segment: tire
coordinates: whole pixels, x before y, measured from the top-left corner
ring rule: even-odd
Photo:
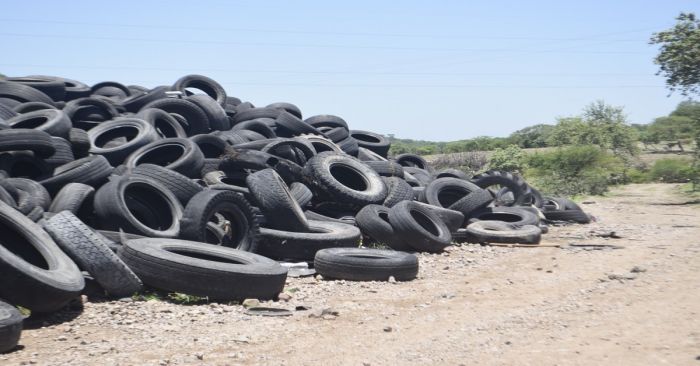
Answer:
[[[287,275],[287,269],[274,261],[255,254],[224,247],[188,241],[168,239],[139,239],[128,241],[119,252],[120,257],[130,266],[146,285],[165,290],[206,297],[216,300],[242,300],[248,298],[264,300],[274,299],[283,289]]]
[[[170,86],[159,86],[149,91],[138,93],[132,94],[131,96],[120,101],[120,105],[125,108],[129,112],[135,113],[141,111],[145,105],[157,100],[167,97],[166,92],[170,90]]]
[[[337,146],[344,152],[349,155],[353,156],[357,156],[359,152],[359,146],[358,141],[351,137],[349,137],[345,139],[338,142],[337,141]]]
[[[424,202],[428,203],[428,204],[445,208],[450,207],[457,202],[466,196],[483,190],[479,187],[471,182],[456,178],[446,177],[448,178],[439,178],[429,183],[424,190]]]
[[[309,188],[305,185],[299,182],[295,182],[290,185],[289,189],[290,193],[294,199],[298,204],[302,208],[307,206],[311,202],[313,198],[313,194]]]
[[[59,190],[47,211],[53,213],[58,213],[64,211],[68,211],[79,217],[85,217],[88,215],[92,215],[93,207],[93,201],[95,190],[94,188],[88,185],[80,183],[69,183]]]
[[[311,220],[309,223],[309,232],[304,233],[281,231],[272,229],[262,228],[260,232],[261,236],[257,252],[260,254],[273,259],[299,261],[313,261],[316,252],[322,249],[338,247],[358,247],[361,234],[359,228],[346,224],[323,221],[315,221]]]
[[[154,127],[146,121],[135,118],[123,118],[102,123],[88,131],[91,146],[90,153],[104,156],[113,165],[119,165],[133,152],[141,147],[157,140],[158,136]],[[108,145],[109,142],[120,138],[125,138],[126,142],[113,146]]]
[[[565,210],[552,210],[543,212],[546,219],[550,221],[561,221],[572,222],[582,224],[587,224],[591,222],[591,217],[583,211],[574,209],[567,209]]]
[[[257,205],[265,216],[267,225],[270,228],[284,231],[303,232],[308,231],[309,225],[307,220],[301,208],[292,196],[286,184],[274,170],[270,169],[266,169],[251,174],[246,178],[247,186]]]
[[[528,225],[532,225],[537,226],[539,223],[539,217],[529,211],[516,207],[491,207],[478,210],[473,212],[469,215],[467,217],[468,222],[471,223],[479,221],[500,221],[508,223],[514,227],[518,227]]]
[[[87,271],[108,294],[116,298],[130,296],[142,290],[143,286],[139,279],[117,256],[110,248],[101,236],[97,234],[71,213],[65,211],[55,215],[44,222],[44,228],[71,259],[83,270]]]
[[[91,97],[74,99],[67,103],[63,111],[72,122],[73,127],[89,130],[102,122],[114,119],[120,114],[114,105],[111,100]]]
[[[499,185],[503,187],[507,187],[509,191],[513,194],[514,200],[511,205],[516,206],[523,204],[527,197],[526,194],[528,190],[528,186],[523,179],[508,172],[494,171],[490,171],[473,177],[472,180],[476,185],[484,189],[495,185]]]
[[[304,213],[307,219],[307,220],[320,221],[331,222],[341,224],[351,224],[345,220],[338,219],[324,215],[321,214],[314,211],[309,210],[305,210]]]
[[[341,127],[334,127],[336,128],[328,127],[323,127],[325,131],[320,128],[316,128],[320,131],[329,139],[335,143],[339,142],[350,137],[350,133],[348,129]],[[364,158],[360,160],[365,160]]]
[[[76,128],[71,128],[69,134],[69,140],[73,154],[75,158],[83,158],[89,156],[89,151],[91,147],[90,139],[87,133],[83,130]]]
[[[392,207],[398,203],[405,200],[412,201],[413,199],[413,190],[411,186],[402,179],[397,177],[390,177],[386,178],[382,178],[387,187],[388,193],[385,199],[382,204],[387,207]]]
[[[185,99],[192,102],[202,109],[207,116],[211,130],[217,130],[222,131],[231,129],[230,122],[226,113],[221,104],[207,95],[191,95]]]
[[[320,134],[320,132],[310,125],[302,121],[302,120],[288,112],[283,110],[279,114],[276,118],[277,127],[276,134],[282,137],[289,137],[298,136],[304,134]]]
[[[426,252],[441,252],[445,248],[451,244],[451,235],[449,230],[443,221],[432,211],[423,206],[411,201],[403,201],[392,207],[389,213],[389,219],[398,239],[403,241],[417,251]]]
[[[151,102],[145,105],[142,109],[153,108],[161,109],[171,114],[178,115],[185,119],[185,124],[182,126],[188,136],[192,136],[204,133],[208,133],[210,129],[209,120],[205,112],[196,104],[191,101],[185,99],[169,98],[163,98]]]
[[[184,209],[175,196],[164,186],[150,178],[132,175],[118,179],[114,179],[101,187],[96,192],[94,201],[95,211],[101,229],[116,231],[122,230],[126,232],[151,237],[174,238],[179,234],[180,220]]]
[[[8,107],[0,103],[0,124],[5,128],[7,127],[5,123],[3,122],[14,117],[18,115],[18,113],[14,111],[13,112],[13,108]]]
[[[278,115],[283,112],[277,109],[271,108],[248,108],[250,109],[240,110],[239,108],[233,118],[234,122],[233,128],[239,123],[260,118],[267,118],[276,119]]]
[[[370,167],[381,176],[386,177],[395,177],[404,178],[404,170],[402,166],[392,161],[362,161]]]
[[[0,98],[5,98],[16,101],[19,103],[34,102],[42,102],[50,105],[54,105],[54,101],[47,95],[39,90],[21,83],[6,81],[0,81]]]
[[[250,205],[241,195],[231,191],[215,190],[206,190],[195,196],[185,208],[181,222],[180,238],[182,239],[224,246],[253,253],[257,247],[259,232],[259,226]],[[224,232],[225,236],[222,241],[214,242],[209,241],[207,224],[210,224],[215,214],[219,214],[227,221],[231,228]]]
[[[53,137],[51,138],[55,153],[49,157],[45,158],[44,161],[50,168],[54,169],[58,167],[69,163],[74,161],[75,159],[70,142],[63,138],[59,137]]]
[[[50,78],[32,77],[9,77],[4,80],[16,83],[31,87],[43,93],[54,101],[60,101],[65,100],[66,92],[66,87],[63,81]]]
[[[295,105],[290,103],[282,102],[276,102],[278,103],[273,103],[266,106],[266,108],[272,108],[274,109],[283,110],[291,114],[300,119],[302,118],[302,113],[300,109]]]
[[[119,100],[125,99],[131,95],[131,90],[126,86],[120,83],[111,81],[105,81],[92,85],[91,90],[91,95],[99,95]]]
[[[249,120],[238,123],[231,129],[233,131],[248,130],[256,132],[264,136],[269,139],[277,138],[277,136],[273,129],[266,124],[259,120],[255,119],[253,120]]]
[[[183,206],[187,205],[191,198],[202,191],[204,188],[187,177],[175,171],[153,164],[142,164],[134,168],[130,173],[135,176],[142,176],[153,180],[161,184],[176,196],[178,200]]]
[[[89,86],[79,81],[75,80],[52,76],[38,75],[31,75],[27,77],[34,78],[53,80],[58,81],[64,84],[65,90],[65,95],[63,99],[59,99],[56,101],[70,101],[75,99],[90,96],[91,90]]]
[[[0,170],[6,172],[8,176],[27,178],[35,180],[40,180],[51,176],[52,168],[44,160],[34,156],[34,154],[28,151],[17,151],[10,153],[4,153],[0,154]]]
[[[13,304],[19,305],[37,312],[51,312],[60,309],[73,299],[79,296],[84,286],[84,280],[78,268],[72,260],[66,256],[46,232],[41,227],[22,215],[17,211],[4,203],[0,203],[0,229],[2,233],[3,240],[0,244],[0,275],[3,280],[0,284],[0,297]]]
[[[69,138],[69,134],[71,127],[71,121],[63,111],[54,109],[45,109],[19,115],[8,120],[6,122],[12,129],[33,129],[46,132],[50,135],[65,138]]]
[[[63,186],[69,183],[83,183],[95,187],[99,187],[107,180],[113,168],[109,164],[107,160],[102,156],[91,156],[74,161],[56,168],[52,177],[39,181],[53,197]]]
[[[316,115],[303,120],[308,124],[316,128],[321,127],[341,127],[348,130],[348,125],[346,121],[341,118],[337,116],[331,115]]]
[[[418,155],[414,154],[407,153],[405,154],[401,154],[395,157],[395,161],[399,164],[406,167],[411,167],[425,170],[430,172],[430,167],[427,161],[422,157]]]
[[[263,147],[260,152],[262,152],[290,160],[302,166],[316,154],[316,150],[311,143],[304,139],[298,138],[280,138],[272,141]]]
[[[419,205],[423,206],[428,209],[434,212],[445,224],[450,232],[450,233],[454,233],[459,229],[463,227],[465,220],[465,216],[461,212],[437,206],[427,204],[420,202],[415,202]]]
[[[350,130],[350,136],[358,141],[359,147],[368,149],[385,158],[386,158],[391,144],[389,140],[385,137],[379,134],[367,131],[357,130]]]
[[[517,243],[522,244],[539,244],[542,232],[539,227],[533,225],[515,226],[503,222],[495,221],[480,221],[469,224],[466,229],[467,232],[474,241],[481,243],[504,243],[513,244]]]
[[[388,250],[357,248],[331,248],[318,251],[315,256],[314,265],[315,270],[325,278],[331,278],[355,281],[388,281],[390,277],[394,277],[396,281],[408,281],[416,278],[419,266],[417,257],[413,254]]]
[[[394,230],[389,221],[388,215],[390,208],[379,205],[367,205],[357,213],[355,219],[357,225],[365,237],[368,237],[370,243],[372,242],[386,245],[394,250],[401,251],[413,251],[413,248],[409,246],[402,240],[396,240]]]
[[[16,106],[12,110],[18,114],[22,114],[45,109],[57,109],[56,107],[42,102],[27,102]]]
[[[191,178],[199,178],[204,162],[204,155],[196,144],[189,139],[175,138],[169,138],[156,141],[142,147],[135,151],[126,159],[124,164],[130,169],[142,164],[153,164],[162,166],[180,173]]]
[[[464,180],[469,180],[470,176],[464,172],[460,170],[456,169],[448,168],[447,169],[443,169],[435,173],[434,174],[434,179],[444,178],[449,177],[456,178]]]
[[[38,206],[45,210],[48,210],[52,202],[49,192],[39,183],[33,180],[24,178],[9,178],[4,180],[5,182],[12,185],[18,190],[26,192],[31,198],[34,205]]]
[[[219,83],[212,79],[201,75],[192,74],[184,76],[177,80],[172,86],[172,90],[176,90],[182,92],[184,96],[188,94],[187,88],[198,89],[206,93],[211,98],[215,100],[222,107],[226,104],[227,96],[224,88]]]
[[[486,190],[481,189],[467,195],[454,203],[448,207],[451,210],[459,211],[466,217],[470,216],[474,212],[486,207],[494,200],[490,193]]]
[[[357,207],[362,207],[368,204],[377,204],[383,202],[387,195],[387,188],[379,175],[366,165],[355,158],[328,152],[324,152],[317,155],[308,161],[304,168],[304,176],[312,188],[325,198]]]
[[[420,168],[412,167],[404,167],[404,179],[408,180],[406,173],[410,174],[421,186],[426,186],[434,180],[431,173],[428,171]]]
[[[21,334],[23,326],[23,317],[17,308],[0,300],[0,353],[4,353],[13,350],[18,344]]]
[[[157,134],[162,138],[187,138],[187,133],[177,119],[167,112],[158,108],[146,108],[139,111],[134,117],[142,119],[152,125],[155,129]]]
[[[228,175],[234,175],[244,169],[256,171],[271,168],[277,172],[287,184],[297,181],[301,181],[303,178],[302,168],[297,164],[291,161],[277,157],[273,155],[257,151],[244,149],[228,148],[218,168]]]

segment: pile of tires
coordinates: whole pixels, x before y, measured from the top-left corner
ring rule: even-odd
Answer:
[[[390,141],[382,135],[351,129],[346,121],[335,115],[316,115],[304,119],[300,108],[288,102],[257,106],[228,95],[218,82],[202,75],[187,75],[168,85],[151,88],[108,81],[89,86],[79,81],[50,76],[0,78],[0,275],[0,299],[40,313],[58,310],[83,291],[86,273],[100,285],[108,296],[123,297],[140,291],[145,287],[209,297],[214,300],[273,299],[282,290],[288,272],[278,261],[313,261],[327,277],[357,280],[411,280],[418,272],[417,256],[407,252],[440,252],[454,242],[539,242],[543,220],[585,222],[591,219],[569,200],[545,198],[514,174],[491,171],[472,178],[457,170],[434,171],[420,155],[404,154],[389,158]],[[0,330],[5,331],[4,322],[16,322],[16,313],[0,311]],[[374,241],[394,250],[357,249]]]

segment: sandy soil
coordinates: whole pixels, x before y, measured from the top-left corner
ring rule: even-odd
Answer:
[[[595,224],[552,228],[540,248],[510,248],[469,245],[454,247],[442,255],[420,255],[420,278],[406,283],[357,283],[290,277],[286,289],[292,299],[266,304],[295,311],[292,316],[274,318],[245,315],[242,306],[222,304],[180,305],[164,301],[139,301],[87,302],[82,311],[67,310],[48,318],[28,320],[19,350],[0,356],[0,364],[79,365],[394,365],[401,364],[439,365],[508,364],[531,365],[700,365],[700,206],[679,195],[677,185],[626,185],[605,198],[596,197],[582,207],[599,219]],[[622,238],[604,238],[612,231]],[[300,305],[311,310],[293,310]]]

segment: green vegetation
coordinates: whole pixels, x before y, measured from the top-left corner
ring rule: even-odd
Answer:
[[[682,13],[676,18],[677,22],[671,29],[653,34],[650,43],[660,45],[660,51],[654,61],[661,67],[659,73],[666,77],[666,82],[671,92],[678,90],[684,95],[696,94],[700,93],[700,47],[700,20],[692,13]]]
[[[491,155],[488,165],[489,169],[500,170],[504,170],[514,172],[522,172],[527,165],[525,153],[517,145],[511,145],[504,149],[496,149]]]

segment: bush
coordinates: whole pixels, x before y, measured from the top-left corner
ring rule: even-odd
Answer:
[[[584,145],[566,147],[548,152],[537,153],[530,156],[527,162],[530,168],[526,170],[526,179],[536,187],[546,194],[570,196],[585,194],[591,194],[598,195],[606,192],[609,185],[621,182],[624,176],[624,164],[619,158],[595,146]]]
[[[652,181],[660,181],[670,183],[682,183],[689,182],[693,177],[694,173],[689,160],[681,159],[672,159],[669,158],[665,159],[661,159],[656,161],[649,171],[649,176]]]
[[[431,165],[437,170],[448,168],[453,168],[461,170],[468,173],[474,173],[483,170],[488,161],[485,153],[481,152],[464,152],[462,153],[458,153],[441,155],[430,161]]]
[[[489,163],[489,169],[510,171],[513,172],[522,172],[526,165],[525,156],[522,150],[517,145],[511,145],[504,149],[496,149],[491,155]]]

